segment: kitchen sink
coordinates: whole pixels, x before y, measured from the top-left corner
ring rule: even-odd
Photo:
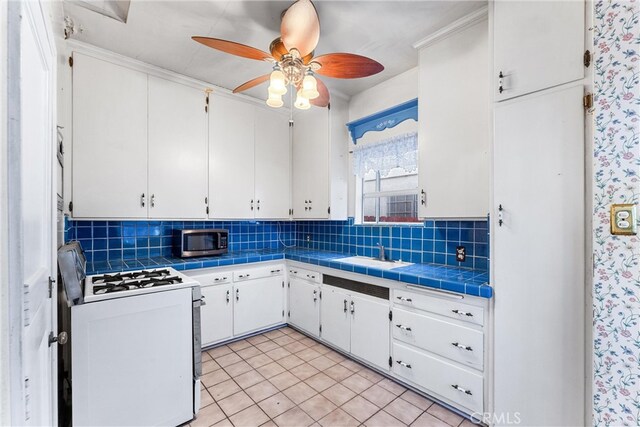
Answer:
[[[401,261],[397,261],[389,260],[382,261],[376,258],[367,257],[363,256],[350,256],[352,257],[341,258],[336,261],[345,263],[363,266],[368,267],[372,267],[381,269],[386,270],[413,265],[414,264]]]

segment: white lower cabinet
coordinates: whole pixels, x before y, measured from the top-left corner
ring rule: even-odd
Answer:
[[[240,335],[284,322],[284,282],[281,276],[274,277],[251,279],[241,283],[235,283],[234,288],[234,335]]]
[[[320,303],[319,299],[320,289],[319,285],[313,282],[294,277],[289,280],[289,309],[288,313],[289,323],[297,327],[314,336],[319,336],[320,316]]]
[[[354,355],[384,370],[389,370],[388,361],[390,353],[389,342],[389,301],[326,285],[323,285],[321,310],[322,338],[333,345]]]
[[[233,304],[232,300],[233,284],[227,284],[225,285],[217,285],[203,286],[201,290],[205,305],[201,306],[201,337],[202,347],[206,347],[220,341],[233,337]]]

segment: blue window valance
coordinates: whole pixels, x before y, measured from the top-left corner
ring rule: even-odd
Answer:
[[[369,116],[347,123],[350,135],[354,144],[368,131],[381,131],[385,129],[392,128],[406,120],[411,119],[418,122],[418,99],[416,98]]]

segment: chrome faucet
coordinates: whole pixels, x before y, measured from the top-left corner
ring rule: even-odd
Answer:
[[[379,243],[377,243],[377,246],[379,250],[379,253],[377,259],[380,261],[386,261],[385,250],[384,246]]]

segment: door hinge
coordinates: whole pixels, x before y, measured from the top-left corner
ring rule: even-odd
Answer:
[[[290,288],[290,282],[288,282],[287,287]]]
[[[282,283],[282,288],[284,288],[285,284],[283,280]]]
[[[319,325],[319,331],[321,334],[322,330],[322,325]]]
[[[389,367],[392,367],[392,358],[390,355],[388,361]]]
[[[208,215],[210,211],[208,205],[206,208],[206,214]]]
[[[288,317],[290,317],[290,309],[287,313]]]
[[[289,209],[289,215],[293,215],[293,209]]]
[[[388,317],[391,322],[393,317],[392,315],[392,312],[390,309]]]
[[[205,105],[204,109],[205,113],[208,113],[208,105]]]
[[[69,207],[69,211],[72,212],[73,212],[73,203],[74,202],[70,201],[68,207]]]
[[[321,292],[320,290],[319,295],[320,300],[322,300],[322,290]]]
[[[328,214],[332,213],[331,212],[330,207],[328,207]]]
[[[590,94],[586,94],[583,98],[583,106],[585,110],[591,110],[589,109],[593,108],[593,94],[589,93]]]
[[[55,279],[52,279],[52,277],[49,277],[48,280],[48,296],[51,300],[52,296],[53,288],[53,284],[55,283]]]
[[[289,127],[293,127],[294,126],[294,122],[293,120],[289,120]]]
[[[584,52],[583,59],[584,66],[588,68],[590,66],[591,62],[591,52],[588,50],[587,50]]]
[[[209,105],[210,104],[209,99],[209,94],[207,94],[206,99],[206,105]]]
[[[285,311],[283,309],[282,311],[282,317],[286,316],[285,315]]]
[[[72,56],[70,56],[68,60],[68,63],[70,67],[74,67],[73,66],[74,61]]]

